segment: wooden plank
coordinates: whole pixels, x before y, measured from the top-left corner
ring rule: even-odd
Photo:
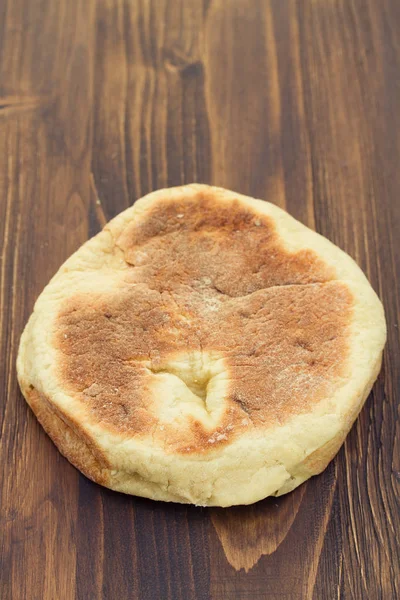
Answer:
[[[58,0],[4,0],[0,5],[0,312],[1,316],[0,561],[0,598],[6,600],[139,599],[188,600],[366,598],[387,600],[400,597],[399,494],[400,478],[399,417],[399,369],[400,259],[396,248],[400,234],[400,137],[400,4],[394,0],[267,0]],[[18,391],[14,367],[19,336],[39,292],[66,257],[108,220],[149,190],[196,180],[221,185],[275,202],[349,252],[364,269],[385,303],[389,328],[383,371],[343,449],[325,472],[287,496],[233,509],[207,509],[158,503],[113,493],[88,481],[61,457],[37,424]]]
[[[58,2],[7,2],[2,41],[1,66],[0,134],[1,146],[0,186],[2,233],[2,277],[1,281],[2,307],[2,431],[0,444],[1,486],[1,555],[2,559],[0,597],[5,599],[42,598],[74,598],[76,588],[78,496],[79,474],[67,465],[37,423],[18,391],[15,373],[15,362],[19,337],[37,295],[65,258],[87,238],[90,195],[91,127],[94,3],[85,0],[80,3]]]

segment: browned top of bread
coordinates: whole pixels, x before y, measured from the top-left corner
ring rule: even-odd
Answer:
[[[346,341],[354,298],[345,283],[335,280],[334,270],[309,249],[292,252],[285,248],[272,218],[234,200],[222,203],[208,190],[193,198],[159,200],[124,228],[114,239],[115,247],[130,267],[122,271],[113,291],[73,294],[64,301],[57,319],[55,344],[58,350],[60,377],[66,390],[74,393],[89,410],[92,419],[121,434],[140,437],[153,436],[169,451],[183,453],[203,452],[228,443],[248,427],[265,428],[285,423],[289,417],[308,410],[326,396],[343,374],[348,350]],[[179,402],[188,407],[193,400],[197,412],[186,410],[185,419],[159,420],[164,406]]]

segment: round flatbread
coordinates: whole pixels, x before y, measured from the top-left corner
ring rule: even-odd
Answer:
[[[64,456],[89,478],[115,490],[165,501],[224,506],[252,503],[268,496],[287,493],[311,476],[322,471],[339,449],[379,373],[386,332],[382,305],[358,266],[344,252],[272,204],[215,187],[192,185],[153,192],[116,217],[66,261],[39,297],[21,339],[17,366],[21,390],[38,419]]]

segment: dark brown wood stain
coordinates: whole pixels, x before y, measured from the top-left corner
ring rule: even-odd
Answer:
[[[396,0],[124,0],[3,0],[0,4],[0,385],[0,599],[5,600],[207,600],[312,599],[387,600],[400,598],[399,494],[400,482],[399,410],[400,218],[400,3]],[[221,185],[275,202],[349,252],[363,268],[384,302],[388,321],[388,342],[381,376],[338,456],[324,472],[288,496],[227,510],[163,504],[117,494],[89,482],[62,458],[36,422],[19,392],[14,369],[19,337],[40,291],[66,258],[110,218],[152,189],[196,181]]]

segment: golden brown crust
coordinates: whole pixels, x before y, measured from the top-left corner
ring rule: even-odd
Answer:
[[[130,268],[122,270],[114,292],[77,294],[64,302],[58,316],[55,344],[59,351],[60,377],[64,387],[79,398],[91,419],[118,433],[145,438],[150,435],[164,445],[167,452],[196,453],[214,449],[227,444],[244,430],[282,425],[293,415],[308,411],[331,391],[344,374],[346,365],[348,328],[352,313],[353,297],[345,283],[334,280],[334,272],[311,249],[291,253],[285,248],[271,219],[236,202],[222,203],[209,191],[203,191],[194,199],[158,201],[149,212],[129,224],[114,242],[122,252]],[[205,420],[189,414],[184,421],[165,422],[159,418],[165,398],[160,397],[161,382],[185,386],[204,403]],[[227,373],[221,411],[211,424],[204,422],[212,407],[208,406],[207,386],[224,384],[219,379]],[[199,361],[196,368],[183,373],[176,366],[181,361]]]
[[[378,359],[372,369],[370,378],[365,387],[357,402],[356,401],[346,416],[345,423],[341,431],[334,437],[307,457],[303,463],[303,468],[311,474],[315,475],[321,473],[327,466],[334,457],[335,457],[352,427],[354,422],[363,406],[381,369],[382,357],[381,353]]]
[[[110,465],[104,453],[93,439],[89,438],[78,422],[71,423],[67,417],[56,410],[54,404],[50,402],[31,385],[26,385],[21,381],[20,383],[24,396],[41,425],[63,455],[83,473],[89,478],[102,485],[108,486],[110,482],[108,469]]]

